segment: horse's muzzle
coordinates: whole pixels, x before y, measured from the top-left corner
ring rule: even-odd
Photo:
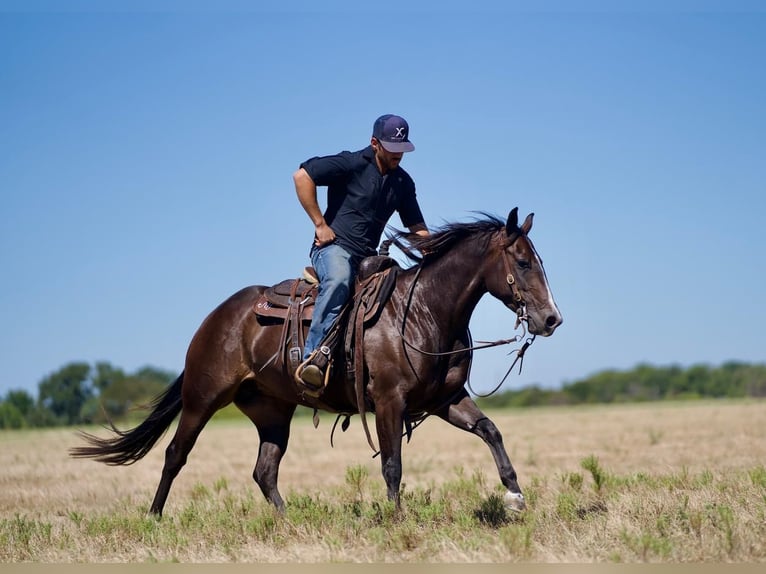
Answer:
[[[528,319],[528,329],[531,334],[546,337],[551,336],[558,327],[563,323],[563,318],[557,309],[552,312],[539,315],[530,313]]]

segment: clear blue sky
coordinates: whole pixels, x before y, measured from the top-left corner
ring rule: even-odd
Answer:
[[[296,200],[291,175],[302,159],[367,146],[375,117],[394,112],[408,119],[416,149],[401,164],[413,175],[429,227],[470,219],[477,210],[505,216],[512,207],[537,214],[531,236],[542,257],[565,323],[551,339],[538,339],[527,355],[522,374],[509,377],[505,390],[535,383],[552,388],[607,368],[627,369],[639,364],[717,365],[728,360],[765,362],[766,70],[766,13],[759,2],[719,2],[607,3],[541,2],[496,9],[481,3],[386,4],[328,3],[310,13],[295,2],[258,10],[243,2],[187,3],[54,2],[0,0],[0,397],[12,388],[36,391],[40,379],[71,361],[107,361],[130,372],[147,364],[180,372],[189,340],[206,314],[238,288],[295,277],[307,262],[313,227]],[[514,316],[487,295],[470,323],[475,340],[512,337]],[[504,349],[476,353],[471,384],[481,393],[493,388],[511,362]]]

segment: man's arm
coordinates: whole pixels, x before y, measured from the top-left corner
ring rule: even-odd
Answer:
[[[302,206],[310,218],[315,227],[315,245],[320,246],[331,243],[335,240],[335,233],[327,224],[320,209],[317,198],[317,188],[315,183],[304,168],[300,168],[294,173],[293,178],[297,196]]]

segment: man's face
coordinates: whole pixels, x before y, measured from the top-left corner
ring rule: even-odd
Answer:
[[[395,153],[385,150],[377,139],[373,138],[371,143],[375,151],[378,164],[384,174],[385,173],[398,167],[403,157],[403,152],[399,152]]]

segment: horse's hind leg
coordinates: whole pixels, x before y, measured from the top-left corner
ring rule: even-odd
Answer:
[[[290,423],[297,405],[260,394],[253,386],[243,385],[234,401],[237,407],[252,420],[258,431],[260,440],[259,452],[253,474],[253,478],[260,488],[265,498],[275,506],[280,512],[284,512],[284,502],[278,490],[278,475],[280,462],[287,449],[290,432]]]
[[[230,403],[237,385],[227,382],[228,377],[222,375],[214,379],[209,373],[199,374],[197,369],[187,361],[182,391],[183,407],[176,432],[165,453],[165,460],[160,482],[150,509],[151,514],[161,515],[173,481],[183,467],[201,431],[216,411]]]
[[[479,436],[489,447],[497,466],[502,484],[508,489],[505,498],[505,504],[513,510],[520,511],[524,510],[526,506],[523,495],[517,481],[517,475],[504,446],[502,436],[496,426],[478,407],[464,390],[452,403],[435,414],[455,426]]]
[[[188,455],[192,449],[201,431],[215,411],[209,412],[205,411],[201,413],[193,412],[183,409],[176,432],[165,453],[165,461],[160,482],[150,509],[150,513],[161,516],[165,504],[173,481],[187,461]]]

